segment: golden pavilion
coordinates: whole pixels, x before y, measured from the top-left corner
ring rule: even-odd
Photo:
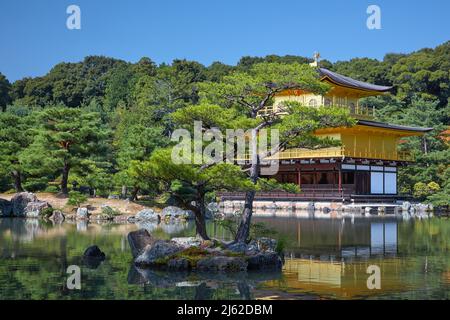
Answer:
[[[290,194],[267,195],[259,194],[256,198],[278,198],[282,200],[302,199],[306,200],[379,201],[389,200],[394,201],[398,199],[397,173],[399,167],[407,165],[414,160],[411,154],[405,151],[399,151],[399,144],[404,137],[419,136],[433,129],[397,125],[374,121],[375,109],[361,105],[360,99],[365,97],[381,95],[390,91],[392,87],[376,85],[356,80],[317,66],[321,80],[330,84],[331,88],[324,96],[300,90],[292,90],[283,92],[275,97],[273,106],[268,107],[272,112],[277,110],[281,103],[285,101],[298,101],[304,105],[312,107],[322,106],[336,106],[347,108],[352,116],[357,120],[357,124],[349,128],[333,128],[317,130],[315,134],[322,137],[327,136],[341,141],[342,146],[316,150],[300,149],[289,149],[275,155],[280,161],[279,173],[274,177],[280,182],[295,183],[299,185],[302,192],[296,195]]]

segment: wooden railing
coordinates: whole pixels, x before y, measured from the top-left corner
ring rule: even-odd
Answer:
[[[351,116],[357,119],[361,119],[370,120],[375,117],[375,107],[361,106],[357,105],[355,106],[335,106],[341,108],[348,109]],[[270,115],[274,113],[278,115],[285,115],[288,113],[281,108],[273,106],[267,106],[259,111],[258,112],[258,116],[265,116]]]
[[[354,107],[348,106],[342,107],[348,109],[350,113],[350,115],[357,119],[361,119],[370,120],[374,118],[375,116],[375,107],[359,106],[359,105]]]
[[[374,159],[398,161],[406,161],[410,162],[415,160],[412,154],[406,151],[382,152],[362,150],[351,150],[342,146],[343,147],[336,147],[317,149],[316,150],[295,148],[282,151],[270,157],[268,157],[264,160],[281,160],[300,159],[323,158],[340,158],[345,157],[367,159]],[[248,161],[251,159],[250,154],[246,154],[244,158],[238,158],[235,160],[244,160]]]
[[[257,192],[255,196],[255,200],[272,200],[274,199],[290,201],[299,200],[340,200],[344,199],[349,198],[354,191],[354,188],[348,187],[344,187],[340,190],[336,187],[321,187],[307,188],[305,185],[300,193],[289,193],[281,191],[261,192]],[[241,192],[221,192],[217,195],[222,201],[229,200],[241,200],[245,199],[245,193]]]

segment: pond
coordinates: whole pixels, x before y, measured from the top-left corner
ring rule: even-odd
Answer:
[[[127,233],[141,227],[147,227],[155,237],[167,239],[174,236],[194,235],[194,225],[190,223],[180,223],[172,225],[94,224],[66,222],[60,225],[33,219],[0,219],[0,299],[239,299],[450,299],[450,222],[449,218],[406,219],[391,217],[352,218],[343,219],[285,218],[254,218],[279,232],[275,235],[285,244],[285,263],[282,272],[266,272],[229,274],[168,272],[157,272],[138,270],[133,267],[131,254],[127,240]],[[95,243],[107,254],[107,259],[98,266],[83,265],[82,256],[85,248]],[[71,265],[78,265],[81,269],[81,290],[67,290],[67,268]],[[368,266],[379,266],[381,289],[367,289]],[[208,233],[217,238],[228,239],[230,234],[213,222],[208,222]]]

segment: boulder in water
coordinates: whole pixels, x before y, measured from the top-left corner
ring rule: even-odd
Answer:
[[[13,216],[18,217],[25,217],[26,215],[26,209],[29,203],[35,202],[38,201],[36,195],[32,193],[28,192],[21,192],[14,195],[11,200],[12,206],[12,212]]]
[[[144,209],[140,211],[139,211],[134,218],[135,221],[153,221],[158,222],[160,221],[160,217],[154,210],[150,209]]]
[[[183,250],[183,248],[177,244],[172,242],[161,240],[157,240],[151,245],[147,246],[144,250],[144,252],[135,259],[135,264],[139,266],[157,266],[161,264],[166,264],[160,261],[166,259]]]
[[[231,272],[243,271],[247,270],[247,262],[243,258],[239,257],[217,256],[213,256],[211,257],[207,257],[199,260],[196,266],[197,270],[202,271]]]
[[[150,246],[156,241],[150,234],[146,229],[139,229],[141,230],[134,231],[129,233],[127,237],[132,252],[133,258],[137,258],[138,256],[142,254],[147,246]]]
[[[12,214],[12,202],[4,199],[0,199],[0,217],[10,217]]]
[[[99,247],[96,245],[92,245],[86,249],[83,255],[83,258],[88,259],[97,259],[104,260],[106,257],[105,253],[101,251]]]
[[[89,215],[89,211],[88,208],[82,207],[80,208],[78,208],[76,214],[76,218],[79,219],[88,219]]]
[[[51,206],[48,202],[42,201],[36,201],[32,202],[29,202],[25,208],[24,213],[25,217],[30,218],[35,218],[40,217],[44,209],[51,208]]]

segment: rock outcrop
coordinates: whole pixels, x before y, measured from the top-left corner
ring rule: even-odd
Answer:
[[[194,215],[195,216],[193,212],[189,210],[184,210],[178,207],[174,206],[168,206],[162,210],[161,215],[162,219],[167,220],[179,219],[183,219],[187,220],[194,219]]]
[[[26,192],[21,192],[14,195],[11,200],[13,216],[18,217],[24,217],[26,216],[26,212],[25,210],[29,203],[35,202],[38,201],[36,195],[32,193]]]
[[[138,256],[142,254],[147,246],[151,246],[156,240],[150,234],[146,229],[139,229],[141,230],[134,231],[129,233],[127,237],[132,253],[133,258],[137,258]]]
[[[145,248],[143,253],[138,256],[135,260],[135,264],[142,267],[148,266],[146,267],[154,266],[162,264],[161,259],[165,259],[183,250],[183,247],[175,243],[168,241],[160,240],[156,240],[152,245]]]
[[[183,271],[194,270],[198,271],[219,272],[238,272],[248,270],[262,270],[266,269],[275,270],[280,270],[282,266],[283,262],[282,256],[275,252],[276,244],[275,240],[268,238],[256,239],[253,243],[249,244],[241,243],[225,244],[217,240],[205,240],[195,237],[174,238],[171,240],[157,240],[152,237],[147,230],[143,229],[129,233],[128,238],[134,260],[134,264],[140,268],[150,268]]]
[[[51,206],[48,202],[42,201],[35,201],[33,202],[29,202],[25,208],[24,213],[25,217],[30,218],[38,218],[42,213],[44,209],[51,208]]]
[[[76,219],[85,220],[89,218],[89,212],[88,208],[82,207],[81,207],[77,209],[76,215]]]
[[[248,264],[248,270],[277,270],[281,269],[283,264],[282,259],[276,252],[269,251],[265,252],[260,252],[254,255],[250,255],[247,260]]]
[[[196,268],[200,271],[205,271],[226,272],[236,272],[243,271],[247,270],[248,263],[246,262],[244,258],[240,257],[216,256],[211,256],[213,257],[208,257],[201,259],[197,262]]]
[[[106,257],[105,253],[101,251],[99,247],[95,245],[88,247],[85,251],[83,255],[83,261],[85,265],[89,268],[94,269],[98,268],[102,262],[106,259]]]
[[[154,210],[150,209],[143,209],[136,214],[134,218],[135,221],[150,221],[159,222],[161,218]]]
[[[203,240],[197,237],[179,237],[175,238],[172,238],[171,241],[176,243],[177,244],[186,248],[188,248],[194,246],[198,247],[202,244]]]
[[[27,192],[22,192],[14,195],[9,202],[5,200],[0,202],[0,207],[1,215],[4,216],[20,217],[35,218],[41,216],[43,210],[52,207],[48,202],[38,200],[35,194]]]
[[[65,219],[65,215],[59,210],[54,210],[52,214],[49,219],[55,223],[58,224],[62,223]]]
[[[8,217],[12,216],[12,202],[4,199],[0,199],[0,217]]]
[[[106,257],[105,253],[101,251],[99,247],[96,245],[92,245],[86,249],[83,255],[83,258],[86,259],[97,259],[104,260]]]

